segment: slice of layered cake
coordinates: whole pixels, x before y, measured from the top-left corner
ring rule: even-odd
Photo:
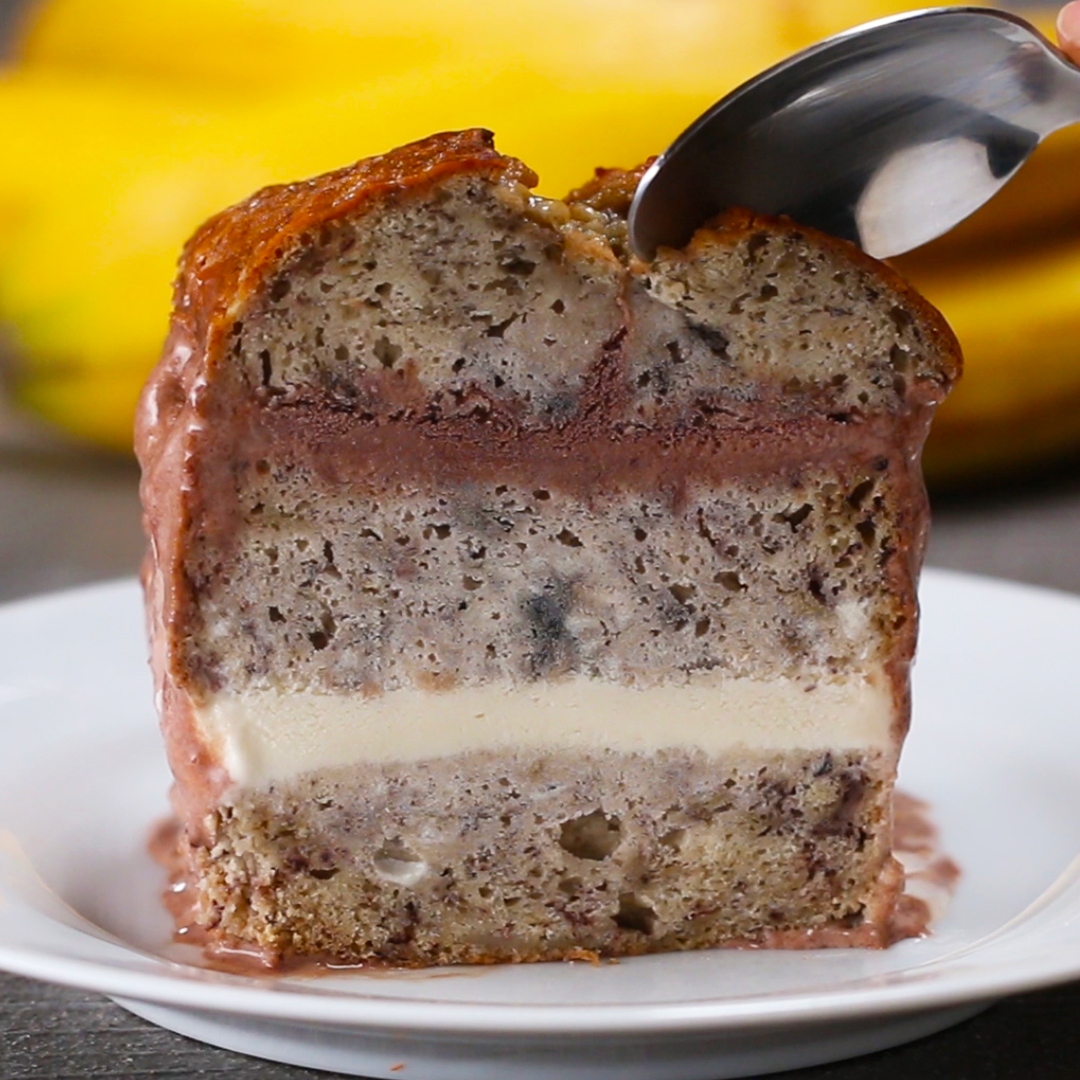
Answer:
[[[485,131],[441,135],[305,183],[267,189],[205,224],[184,252],[167,352],[145,391],[137,431],[150,550],[145,573],[159,699],[194,917],[215,942],[261,950],[270,960],[292,955],[421,964],[613,955],[736,944],[886,945],[903,876],[891,855],[892,790],[909,711],[908,674],[916,639],[916,584],[928,515],[917,459],[932,411],[958,373],[958,346],[941,318],[890,270],[847,245],[790,223],[730,211],[646,266],[624,250],[626,204],[637,175],[609,172],[561,203],[531,197],[529,169],[497,153]]]

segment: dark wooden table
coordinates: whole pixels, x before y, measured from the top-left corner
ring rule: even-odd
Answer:
[[[100,996],[40,984],[10,976],[0,976],[0,1079],[11,1080],[70,1080],[95,1077],[189,1080],[225,1076],[238,1080],[285,1080],[337,1076],[248,1058],[187,1040],[130,1015]],[[1063,1080],[1080,1076],[1080,983],[1045,991],[1006,1001],[953,1029],[902,1047],[848,1061],[780,1074],[791,1080]],[[498,1080],[491,1075],[477,1080]]]

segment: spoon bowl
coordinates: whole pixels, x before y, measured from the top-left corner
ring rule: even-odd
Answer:
[[[727,207],[738,206],[769,215],[787,215],[798,222],[849,240],[880,259],[897,255],[942,235],[989,200],[1015,173],[1044,137],[1080,119],[1080,70],[1026,21],[1009,13],[982,8],[956,7],[918,11],[873,22],[828,39],[778,64],[727,95],[688,128],[644,174],[629,214],[630,244],[637,255],[650,260],[660,246],[682,247],[702,224]]]

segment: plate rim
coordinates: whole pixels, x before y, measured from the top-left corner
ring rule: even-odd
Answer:
[[[635,1035],[722,1033],[873,1018],[905,1012],[927,1011],[986,1001],[1075,981],[1080,975],[1080,955],[1050,965],[1038,961],[1023,967],[1014,962],[991,971],[967,972],[966,979],[947,971],[932,981],[903,985],[720,1000],[647,1004],[512,1004],[497,1002],[470,1003],[420,998],[376,998],[344,993],[335,988],[325,993],[302,992],[292,988],[232,985],[225,981],[206,982],[165,972],[128,972],[99,961],[71,960],[0,946],[0,968],[13,974],[116,997],[205,1012],[357,1030],[371,1029],[408,1034],[498,1036],[551,1035],[623,1038]]]
[[[244,977],[219,974],[148,953],[101,931],[96,936],[114,947],[163,967],[160,971],[129,971],[108,960],[65,957],[0,941],[0,970],[90,991],[163,1005],[256,1018],[401,1033],[510,1037],[544,1035],[620,1037],[758,1030],[800,1023],[823,1023],[963,1005],[1080,979],[1080,950],[1075,942],[1055,955],[988,963],[985,958],[1009,935],[992,942],[1000,927],[972,944],[904,971],[924,976],[889,985],[844,987],[711,1000],[592,1004],[463,1002],[434,998],[385,998],[345,992],[336,986],[319,991],[317,978],[308,986],[273,984],[273,976]],[[926,567],[920,587],[990,590],[1071,607],[1080,618],[1080,596],[1069,592],[961,571]],[[70,602],[114,602],[138,589],[138,579],[128,576],[0,603],[0,629],[20,616]],[[1072,869],[1068,865],[1028,911],[1052,894]],[[663,962],[663,956],[622,959],[628,968],[636,961]],[[949,968],[959,958],[980,958],[983,963]],[[16,906],[50,919],[16,896]],[[1024,925],[1026,910],[1008,925]],[[84,934],[78,927],[65,926],[67,933]],[[5,920],[0,904],[0,935]]]

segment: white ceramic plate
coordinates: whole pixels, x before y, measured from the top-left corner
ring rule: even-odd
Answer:
[[[964,871],[955,899],[931,938],[900,943],[888,951],[712,952],[643,958],[605,965],[572,964],[295,978],[242,978],[200,969],[170,938],[170,924],[158,901],[163,877],[144,851],[150,824],[166,813],[167,772],[156,732],[137,586],[127,581],[0,607],[0,968],[106,993],[144,1017],[188,1035],[249,1054],[373,1077],[463,1080],[498,1077],[645,1080],[743,1076],[851,1056],[939,1030],[1005,994],[1080,976],[1080,741],[1080,598],[934,571],[923,579],[924,628],[917,674],[915,719],[905,755],[900,786],[931,802],[946,848]]]

